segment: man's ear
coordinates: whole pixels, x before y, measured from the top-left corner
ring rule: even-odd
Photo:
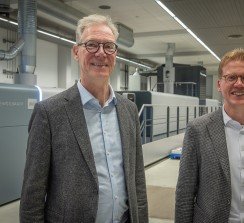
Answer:
[[[217,83],[217,89],[220,93],[221,91],[221,87],[220,80],[218,80]]]
[[[74,45],[72,49],[72,53],[73,57],[77,62],[78,60],[78,46],[76,45]]]

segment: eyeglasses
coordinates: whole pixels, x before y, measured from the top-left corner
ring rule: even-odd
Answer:
[[[231,84],[235,84],[240,77],[242,84],[244,84],[244,75],[226,75],[221,77],[224,78],[227,83]]]
[[[111,42],[100,43],[95,41],[89,40],[91,41],[88,41],[83,43],[79,43],[76,45],[80,46],[84,45],[87,51],[91,53],[95,53],[99,51],[100,45],[102,45],[104,52],[109,55],[114,54],[117,50],[118,46],[115,43]]]

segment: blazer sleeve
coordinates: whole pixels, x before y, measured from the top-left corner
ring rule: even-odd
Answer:
[[[195,199],[197,191],[199,166],[198,165],[197,151],[198,147],[196,139],[195,141],[196,135],[196,131],[191,123],[189,124],[186,130],[184,139],[183,146],[182,156],[180,162],[179,175],[176,190],[175,216],[175,223],[192,223],[194,215],[194,207]]]
[[[136,135],[137,133],[136,140],[136,190],[137,198],[138,210],[139,222],[142,223],[148,223],[148,207],[147,198],[146,187],[145,176],[144,165],[142,149],[141,139],[140,132],[140,128],[137,108],[135,108],[136,122]]]
[[[37,102],[33,111],[29,124],[29,135],[28,139],[26,156],[26,160],[22,190],[20,204],[20,223],[44,223],[44,211],[46,191],[47,186],[48,182],[48,178],[50,165],[51,143],[51,139],[50,128],[48,120],[47,113],[43,105]]]

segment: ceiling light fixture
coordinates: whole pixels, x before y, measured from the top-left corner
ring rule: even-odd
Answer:
[[[220,61],[220,58],[205,44],[201,39],[197,37],[197,35],[192,32],[178,17],[176,17],[174,13],[170,10],[159,0],[155,0],[156,3],[162,8],[172,17],[185,29],[206,49],[219,61]]]
[[[231,39],[239,39],[243,37],[243,35],[239,34],[231,34],[233,35],[229,35],[228,38]]]
[[[76,44],[76,42],[55,34],[39,29],[37,29],[37,32],[50,37],[61,40],[65,42],[67,42],[71,44]],[[118,56],[116,56],[117,59],[122,61],[127,62],[131,64],[139,67],[143,69],[151,69],[152,67],[147,66],[143,64],[135,62],[131,60]],[[18,23],[14,21],[11,21],[11,20],[0,17],[0,21],[1,21],[12,24],[16,26],[18,26]]]
[[[100,5],[99,8],[101,9],[108,10],[106,9],[111,9],[111,7],[107,5]]]

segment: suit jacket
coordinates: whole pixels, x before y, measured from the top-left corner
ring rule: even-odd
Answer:
[[[52,223],[82,223],[91,223],[95,221],[98,205],[98,179],[92,150],[80,96],[77,86],[76,85],[57,95],[36,104],[29,125],[29,133],[26,164],[20,206],[20,222],[25,223],[37,223],[41,222]],[[125,180],[127,189],[130,218],[130,223],[143,222],[148,222],[148,212],[145,180],[138,114],[135,104],[120,95],[116,94],[118,104],[116,106],[121,136],[124,164]]]
[[[231,185],[229,161],[223,120],[222,109],[216,111],[198,118],[189,123],[184,138],[182,158],[181,157],[179,175],[176,191],[175,223],[228,223],[231,201]]]

